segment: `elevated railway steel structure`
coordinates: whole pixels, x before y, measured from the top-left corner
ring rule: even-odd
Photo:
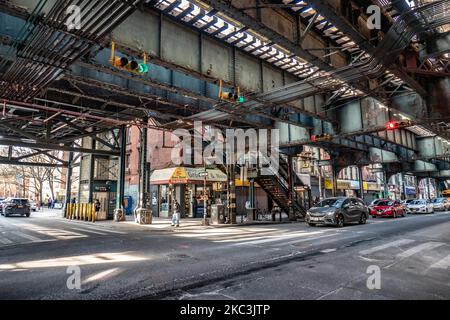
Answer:
[[[359,166],[381,162],[388,173],[400,171],[443,179],[450,178],[449,54],[450,48],[450,3],[446,1],[416,1],[412,7],[401,1],[331,0],[327,1],[193,0],[72,0],[0,0],[0,144],[11,147],[26,147],[38,152],[61,150],[69,152],[71,161],[59,161],[58,166],[73,168],[73,152],[84,155],[80,161],[92,164],[96,157],[119,160],[117,180],[123,184],[123,143],[128,125],[166,130],[182,127],[191,128],[195,120],[221,128],[279,128],[282,151],[291,157],[299,153],[305,144],[323,148],[331,154],[335,174],[357,158]],[[115,68],[109,63],[112,40],[116,45],[116,54],[130,57],[149,56],[149,73],[137,74]],[[218,100],[219,79],[228,90],[240,86],[246,102],[235,104]],[[381,28],[376,31],[367,27],[369,5],[379,5]],[[67,21],[72,5],[80,7],[80,28],[67,29]],[[25,157],[16,157],[9,155],[0,158],[1,164],[32,165]],[[411,126],[386,132],[387,121],[409,119]],[[333,137],[330,141],[312,142],[310,136],[325,133]],[[79,142],[90,137],[94,143]],[[120,188],[119,207],[124,189]],[[283,179],[291,180],[286,172]]]

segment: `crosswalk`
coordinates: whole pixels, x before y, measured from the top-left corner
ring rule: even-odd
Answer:
[[[58,227],[49,227],[38,224],[25,222],[25,223],[7,223],[0,224],[0,247],[22,244],[37,243],[61,240],[81,239],[96,236],[104,236],[121,234],[125,234],[125,232],[114,230],[108,228],[90,225],[73,223],[74,222],[62,222],[58,224]]]
[[[391,241],[363,250],[359,251],[359,257],[364,260],[377,261],[381,263],[385,261],[389,262],[385,267],[386,269],[403,262],[407,259],[412,259],[419,265],[424,265],[428,266],[423,268],[422,273],[437,270],[446,270],[450,268],[450,244],[438,241],[427,241],[411,239],[399,239],[397,240]]]

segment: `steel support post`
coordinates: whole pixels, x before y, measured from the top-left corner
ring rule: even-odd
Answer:
[[[338,186],[337,182],[338,176],[338,169],[335,163],[333,163],[332,166],[332,196],[335,197],[337,196]]]
[[[140,224],[152,224],[152,209],[147,207],[147,201],[149,194],[149,165],[147,162],[147,151],[148,147],[147,142],[148,132],[147,127],[141,127],[140,130],[140,137],[139,160],[139,207],[135,211],[135,221]],[[144,118],[144,123],[148,123],[148,118]]]
[[[383,172],[383,179],[384,187],[383,198],[388,198],[389,191],[388,188],[388,182],[387,173],[385,169]]]
[[[249,197],[250,207],[251,208],[247,209],[247,217],[248,221],[253,221],[257,220],[258,217],[255,214],[255,182],[253,178],[252,177],[249,181]]]
[[[358,168],[359,180],[360,193],[360,197],[363,201],[364,199],[364,184],[363,177],[362,166],[359,166]]]
[[[93,203],[93,190],[95,175],[94,177],[95,171],[95,156],[94,154],[90,154],[89,157],[89,188],[88,203]],[[94,135],[92,138],[92,149],[96,149],[96,140]]]
[[[416,176],[414,176],[414,180],[415,184],[416,194],[415,193],[416,198],[419,198],[419,190],[420,192],[419,183],[419,178]]]
[[[405,176],[403,172],[401,172],[400,175],[400,180],[401,178],[400,185],[400,200],[402,200],[406,199],[406,189]]]
[[[122,125],[120,129],[120,149],[119,168],[117,186],[116,207],[114,213],[114,221],[118,222],[126,220],[124,209],[124,203],[125,181],[126,153],[127,129],[125,125]]]
[[[73,152],[69,152],[68,159],[68,166],[66,172],[67,172],[66,177],[65,200],[64,217],[67,217],[67,212],[69,205],[71,202],[71,188],[72,178],[71,180],[73,170],[72,166],[73,162]]]
[[[293,205],[294,197],[294,173],[295,175],[293,168],[293,157],[290,155],[288,155],[288,185],[289,191],[288,189],[289,209],[289,220],[293,221],[297,219],[295,219],[295,214]]]
[[[427,180],[427,195],[428,199],[431,199],[431,178],[430,177],[426,178]]]
[[[207,180],[207,171],[205,159],[203,161],[204,165],[204,169],[203,186],[203,217],[202,224],[203,226],[207,226],[210,224],[207,215],[208,217],[208,210],[207,212],[208,204],[208,196],[206,192]]]
[[[230,224],[236,224],[236,196],[235,175],[235,168],[234,164],[230,164],[232,165],[227,165],[227,184],[228,182],[227,206],[229,221]]]

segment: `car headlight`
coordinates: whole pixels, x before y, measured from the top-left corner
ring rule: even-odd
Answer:
[[[326,213],[326,215],[327,217],[331,217],[335,215],[335,211],[330,211]]]

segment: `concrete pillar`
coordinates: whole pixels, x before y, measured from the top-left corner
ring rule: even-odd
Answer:
[[[147,201],[149,193],[149,183],[150,175],[149,177],[150,170],[149,165],[147,162],[147,139],[148,131],[146,126],[141,128],[140,129],[140,138],[139,161],[139,204],[135,211],[135,222],[141,224],[152,224],[152,213],[151,208],[147,208]],[[149,119],[145,117],[143,123],[147,124]]]
[[[118,222],[127,220],[126,218],[123,206],[124,202],[125,182],[125,175],[126,147],[126,143],[127,139],[126,136],[127,130],[125,125],[122,125],[120,129],[120,149],[119,168],[117,186],[116,207],[114,213],[114,221]]]

